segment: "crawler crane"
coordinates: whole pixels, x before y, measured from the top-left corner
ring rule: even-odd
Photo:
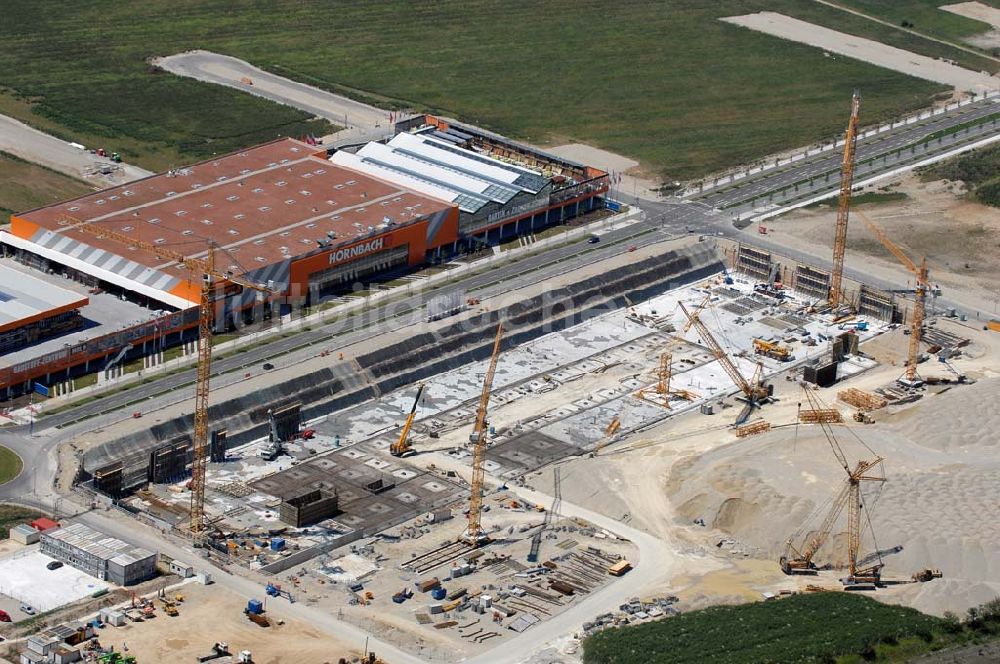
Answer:
[[[856,90],[852,97],[851,114],[845,136],[845,141],[841,172],[841,181],[833,247],[833,266],[830,277],[829,306],[835,310],[843,303],[842,282],[850,207],[850,203],[855,167],[855,157],[860,100],[859,94]]]
[[[714,356],[734,383],[743,393],[747,404],[737,420],[736,425],[743,424],[749,417],[753,410],[769,397],[769,389],[764,385],[763,376],[763,366],[759,362],[752,382],[745,377],[701,320],[698,312],[689,312],[683,303],[679,303],[681,310],[695,328]]]
[[[851,468],[830,423],[821,421],[820,425],[835,457],[847,476],[845,483],[835,496],[819,528],[808,537],[804,537],[805,525],[787,541],[785,554],[778,560],[782,571],[787,574],[814,574],[817,568],[813,558],[829,537],[839,517],[846,507],[848,512],[848,553],[849,575],[844,581],[845,585],[876,584],[880,582],[880,574],[883,563],[878,552],[859,561],[858,555],[860,546],[862,512],[864,508],[861,486],[865,482],[881,483],[886,481],[881,471],[882,457],[876,455],[870,460],[860,460]],[[806,389],[805,393],[812,409],[820,410],[825,407],[810,390]],[[876,468],[878,474],[868,474]]]
[[[910,323],[910,335],[905,374],[898,381],[908,387],[918,387],[924,383],[917,370],[917,365],[919,361],[920,345],[922,339],[927,293],[933,289],[929,279],[926,257],[922,258],[919,267],[899,247],[888,238],[883,229],[863,213],[858,212],[858,216],[863,220],[869,229],[894,257],[915,276],[914,308]]]

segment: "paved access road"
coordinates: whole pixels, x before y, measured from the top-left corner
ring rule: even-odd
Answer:
[[[504,264],[480,274],[475,274],[425,295],[419,294],[400,299],[371,311],[340,319],[330,324],[258,345],[236,355],[213,361],[213,389],[225,385],[218,377],[236,371],[239,381],[247,367],[255,367],[277,356],[282,364],[293,362],[295,358],[286,354],[301,346],[316,345],[335,350],[385,331],[421,321],[425,315],[419,310],[428,297],[438,297],[444,294],[476,291],[482,297],[542,282],[554,275],[627,251],[630,246],[643,246],[664,240],[664,235],[677,235],[687,232],[716,233],[715,212],[694,203],[672,202],[651,206],[655,215],[645,221],[605,233],[597,246],[578,242],[557,246],[513,263]],[[117,413],[117,419],[129,418],[131,411],[144,409],[127,405],[194,383],[195,371],[194,367],[62,412],[42,417],[38,423],[41,428],[61,427],[104,413]],[[317,354],[316,348],[308,348],[303,351],[308,358]],[[24,434],[26,427],[22,426],[9,430]],[[105,422],[97,421],[88,424],[93,427]],[[359,321],[366,323],[365,329],[359,329]],[[183,393],[177,400],[191,396]]]
[[[339,139],[350,138],[359,142],[383,138],[392,133],[392,127],[389,121],[389,112],[345,97],[262,70],[241,59],[202,50],[197,50],[155,59],[153,63],[176,75],[194,78],[200,81],[222,85],[260,96],[329,120],[333,124],[350,128],[353,132],[340,132],[335,136]]]

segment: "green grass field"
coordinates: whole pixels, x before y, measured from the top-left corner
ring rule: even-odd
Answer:
[[[976,48],[964,42],[966,38],[987,32],[993,28],[988,24],[939,9],[941,5],[954,3],[938,0],[837,0],[837,3],[900,26],[904,21],[912,25],[911,29],[923,34]],[[993,0],[978,0],[986,4],[1000,9],[1000,4]],[[990,52],[996,57],[1000,52]]]
[[[94,190],[91,186],[84,182],[49,169],[26,161],[4,152],[0,152],[0,224],[6,224],[11,213],[23,211],[85,194]]]
[[[714,607],[647,624],[602,631],[584,641],[584,664],[751,664],[804,662],[858,664],[867,661],[899,662],[952,645],[995,639],[1000,631],[1000,599],[978,608],[961,624],[956,617],[936,618],[905,607],[884,604],[866,596],[845,592],[827,592],[792,596],[778,601]]]
[[[843,58],[827,58],[818,50],[722,23],[718,17],[768,9],[875,37],[893,30],[806,0],[721,0],[715,3],[570,0],[531,1],[451,0],[416,5],[400,1],[333,3],[323,0],[278,0],[267,4],[248,0],[150,0],[144,3],[109,3],[97,0],[54,0],[44,3],[7,3],[0,26],[0,110],[67,138],[120,151],[129,160],[155,170],[285,134],[319,133],[300,112],[227,89],[155,72],[147,59],[199,47],[234,55],[287,76],[355,96],[375,96],[396,106],[439,111],[524,139],[544,143],[581,140],[639,158],[652,172],[671,178],[692,177],[840,133],[844,125],[851,89],[860,87],[865,97],[863,122],[872,123],[927,104],[943,87]],[[893,38],[922,53],[964,57],[962,52],[897,31]]]
[[[17,454],[8,448],[4,447],[0,447],[0,484],[3,484],[13,479],[19,475],[22,469],[22,460]]]

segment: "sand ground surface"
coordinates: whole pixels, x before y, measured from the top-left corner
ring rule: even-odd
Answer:
[[[989,49],[1000,46],[1000,9],[992,7],[980,2],[964,2],[956,4],[944,5],[939,9],[986,23],[993,26],[993,29],[981,34],[966,38],[965,41],[976,46]]]
[[[904,201],[887,204],[866,204],[852,208],[870,217],[915,263],[926,255],[931,280],[939,285],[945,297],[1000,317],[1000,293],[996,287],[996,275],[1000,273],[1000,209],[983,205],[969,198],[962,182],[936,181],[922,182],[918,176],[907,175],[877,189],[907,194]],[[836,218],[836,202],[832,201],[817,208],[800,209],[768,221],[768,234],[786,246],[824,256],[829,255]],[[849,224],[846,264],[884,278],[899,274],[903,267],[876,238],[856,214]]]
[[[799,403],[807,401],[797,382],[775,380],[777,400],[759,412],[775,428],[769,433],[738,441],[729,426],[735,415],[733,407],[709,416],[691,412],[611,445],[594,458],[580,458],[561,464],[563,499],[594,509],[666,540],[692,564],[650,592],[670,592],[680,597],[684,608],[759,600],[764,592],[802,589],[810,583],[837,590],[846,560],[846,518],[842,515],[816,560],[836,568],[817,577],[790,577],[781,573],[777,561],[790,537],[812,533],[847,478],[820,427],[794,424]],[[872,596],[939,615],[948,610],[959,612],[1000,595],[1000,555],[993,543],[1000,540],[1000,508],[996,487],[1000,485],[1000,445],[992,434],[1000,423],[1000,416],[991,405],[1000,397],[1000,336],[969,323],[941,319],[933,325],[972,340],[954,365],[976,383],[947,389],[929,388],[918,402],[875,412],[875,425],[859,425],[850,420],[854,409],[836,401],[836,391],[852,385],[868,391],[892,383],[901,371],[907,338],[900,329],[875,339],[862,349],[885,364],[816,395],[826,404],[840,408],[847,423],[834,431],[850,463],[880,454],[887,482],[877,487],[865,487],[865,505],[871,505],[872,526],[862,538],[861,555],[902,545],[902,551],[885,555],[885,577],[906,579],[923,567],[939,567],[945,574],[939,581],[880,589]],[[551,491],[552,471],[547,469],[527,480],[541,491]],[[945,375],[944,368],[926,362],[921,369],[928,376]]]
[[[785,39],[803,43],[912,76],[948,85],[962,91],[979,91],[996,89],[997,78],[871,40],[840,32],[773,12],[759,12],[740,16],[725,17],[720,20]]]
[[[209,654],[215,642],[226,642],[234,653],[249,649],[256,664],[278,664],[291,661],[313,664],[336,662],[342,657],[360,656],[365,644],[346,644],[315,627],[293,620],[263,628],[249,621],[242,612],[247,600],[217,585],[209,586],[189,584],[179,590],[186,600],[179,606],[179,616],[169,617],[160,608],[152,622],[128,623],[123,627],[107,627],[99,632],[98,638],[104,647],[114,645],[117,651],[127,644],[129,653],[137,657],[139,662],[195,661],[196,656]],[[284,600],[268,602],[267,614],[274,623],[282,619],[281,610]]]

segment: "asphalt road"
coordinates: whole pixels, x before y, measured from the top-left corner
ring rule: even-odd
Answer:
[[[897,159],[893,153],[919,143],[927,136],[936,132],[1000,112],[1000,103],[994,97],[952,110],[911,125],[905,125],[858,141],[856,159],[859,165],[857,176],[867,175],[874,172],[891,170],[895,165],[911,155],[905,154]],[[842,147],[815,154],[790,165],[764,171],[718,188],[710,189],[691,197],[717,208],[728,208],[780,190],[806,180],[833,173],[834,177],[822,181],[816,189],[822,189],[829,184],[838,185],[842,158]],[[961,133],[944,138],[940,144],[933,144],[928,154],[953,148],[955,144],[974,136],[981,136],[997,132],[994,123],[970,134]],[[865,169],[861,162],[888,154],[886,161],[879,159],[874,169]]]
[[[350,129],[336,134],[338,140],[352,138],[359,142],[384,138],[392,131],[387,111],[262,70],[241,59],[202,50],[197,50],[154,59],[153,63],[174,74],[233,88],[287,105],[328,120],[333,124]],[[247,85],[243,79],[251,80],[253,85]]]
[[[602,234],[600,245],[586,245],[579,242],[558,246],[512,263],[505,264],[480,274],[475,274],[429,293],[405,297],[371,311],[340,319],[328,325],[252,347],[239,354],[213,361],[213,390],[225,386],[218,380],[221,375],[235,372],[239,381],[247,368],[259,369],[259,365],[280,355],[284,365],[294,358],[285,355],[298,347],[319,345],[330,350],[337,350],[382,332],[422,321],[425,316],[420,310],[426,299],[446,294],[476,291],[482,297],[545,281],[552,276],[628,250],[629,245],[643,246],[663,240],[665,235],[678,235],[688,232],[715,232],[718,225],[714,211],[693,203],[669,202],[656,205],[646,205],[654,211],[645,221]],[[126,409],[118,413],[118,420],[144,408],[127,406],[195,382],[195,372],[193,368],[146,383],[60,413],[44,416],[37,423],[37,429],[61,427],[101,414]],[[23,434],[28,427],[20,426],[6,430]],[[316,356],[316,348],[304,350],[308,357]],[[90,427],[106,424],[105,420],[88,423]],[[157,404],[169,403],[158,397]],[[358,329],[363,322],[365,329]]]

